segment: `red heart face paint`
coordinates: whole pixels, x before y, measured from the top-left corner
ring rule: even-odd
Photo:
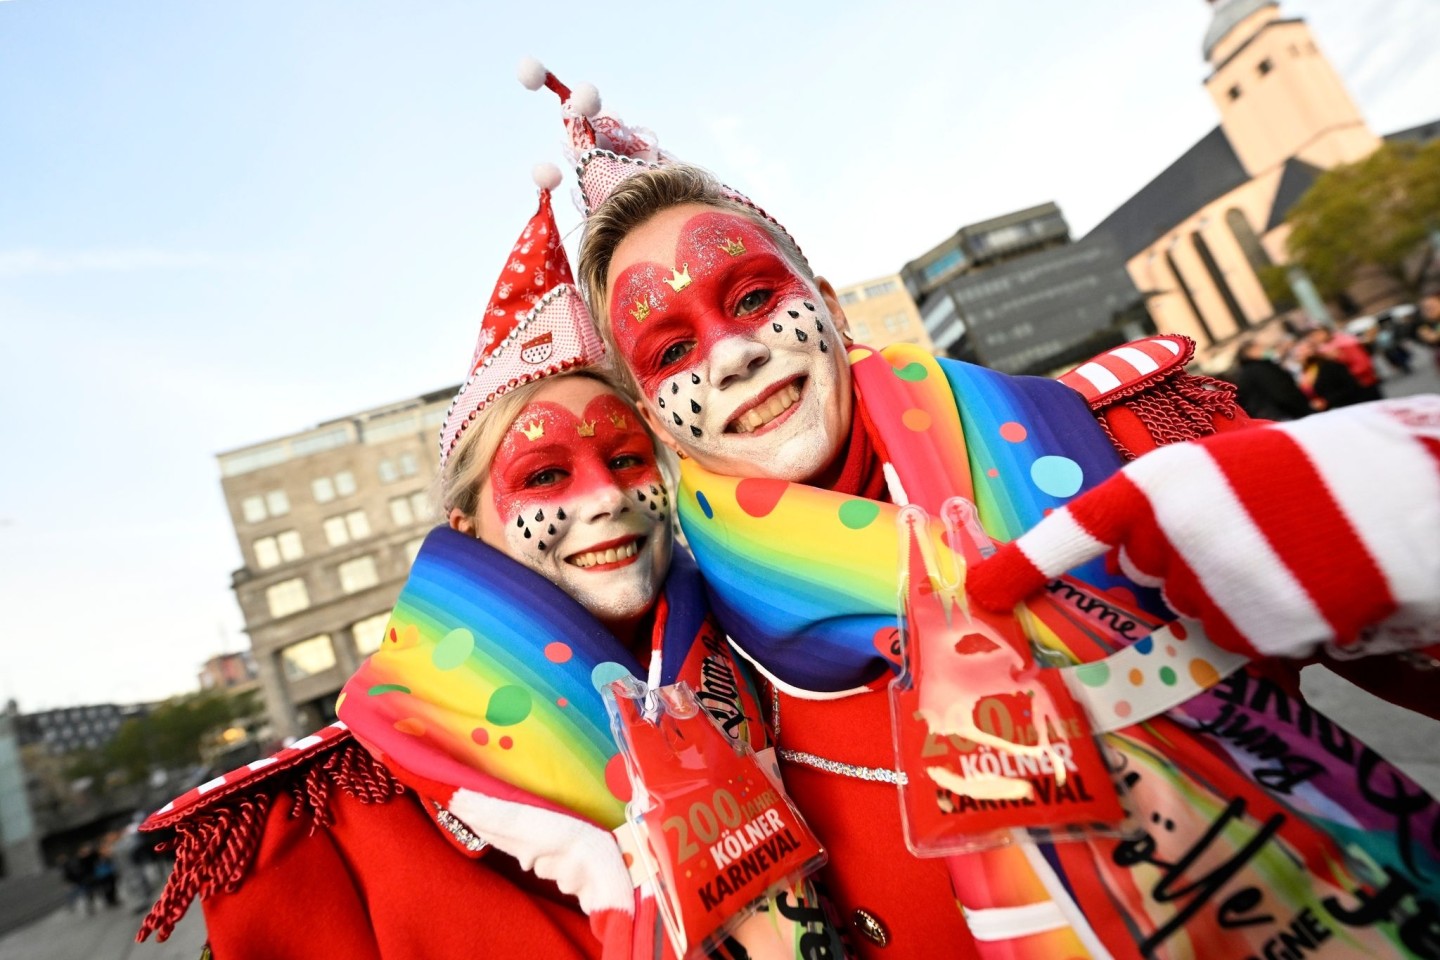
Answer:
[[[734,475],[809,479],[829,465],[848,434],[851,402],[844,347],[819,290],[791,264],[768,233],[747,217],[692,203],[667,210],[638,227],[617,247],[611,266],[609,312],[621,358],[640,383],[646,405],[672,437],[704,467]]]
[[[671,547],[669,498],[655,458],[652,440],[631,408],[601,383],[585,378],[566,378],[541,391],[513,422],[502,441],[481,490],[483,539],[557,584],[604,622],[632,619],[644,613],[655,600],[668,568]]]

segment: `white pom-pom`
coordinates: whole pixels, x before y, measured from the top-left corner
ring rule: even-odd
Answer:
[[[580,83],[571,88],[571,96],[568,102],[579,115],[588,118],[592,118],[600,112],[601,106],[600,94],[595,86],[589,83]]]
[[[522,85],[533,91],[537,90],[544,84],[547,73],[545,66],[535,58],[527,56],[520,61],[517,71],[517,76]]]
[[[532,171],[533,180],[541,190],[554,191],[562,183],[562,174],[559,168],[551,163],[536,164]]]

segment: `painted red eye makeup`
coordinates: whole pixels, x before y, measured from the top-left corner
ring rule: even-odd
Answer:
[[[751,329],[766,319],[770,308],[786,296],[814,295],[765,230],[741,215],[711,211],[693,217],[680,228],[672,266],[646,261],[628,266],[616,280],[610,302],[611,320],[622,355],[647,391],[652,393],[660,380],[702,361],[717,340]]]

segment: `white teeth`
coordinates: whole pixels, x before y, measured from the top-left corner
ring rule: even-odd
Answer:
[[[612,563],[635,556],[638,552],[638,541],[630,541],[620,547],[601,551],[589,551],[570,557],[568,562],[582,568],[587,568],[606,563]]]
[[[790,384],[776,393],[765,402],[760,404],[748,411],[735,422],[734,431],[738,433],[749,433],[762,427],[779,416],[800,400],[800,391],[794,384]]]

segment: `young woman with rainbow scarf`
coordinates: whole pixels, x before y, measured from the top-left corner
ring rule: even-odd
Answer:
[[[139,935],[166,935],[199,894],[216,958],[532,956],[629,958],[674,956],[659,924],[653,885],[633,871],[623,812],[631,787],[603,704],[602,687],[628,674],[660,685],[686,681],[726,734],[760,752],[770,744],[752,683],[713,622],[694,561],[672,549],[671,504],[652,439],[632,405],[604,380],[603,349],[573,283],[549,204],[559,171],[540,169],[541,207],[520,236],[487,310],[468,378],[447,415],[441,437],[442,497],[449,521],[425,539],[377,651],[347,683],[336,707],[341,721],[276,756],[195,790],[152,818],[145,828],[173,830],[178,867]],[[793,886],[783,909],[762,910],[728,940],[717,956],[794,956],[798,938],[839,945],[813,887]]]
[[[1106,510],[1080,510],[1090,520],[1051,530],[1020,555],[1027,615],[1050,653],[1081,667],[1095,711],[1145,831],[1128,839],[1011,846],[938,860],[912,857],[902,838],[886,685],[895,671],[895,617],[900,588],[896,502],[919,503],[935,516],[948,496],[970,498],[989,537],[1010,542],[1087,490],[1099,493],[1129,458],[1177,440],[1271,442],[1272,429],[1251,429],[1226,389],[1182,372],[1194,345],[1166,336],[1121,349],[1136,375],[1122,381],[1107,361],[1077,382],[1012,377],[901,345],[880,351],[845,345],[843,312],[829,284],[813,275],[793,238],[754,204],[697,169],[594,148],[580,155],[578,173],[590,214],[579,267],[589,303],[652,428],[683,457],[676,509],[725,631],[771,682],[774,729],[788,786],[822,841],[843,854],[826,874],[830,892],[865,956],[1120,957],[1435,956],[1440,922],[1440,806],[1411,780],[1244,661],[1261,651],[1298,655],[1332,636],[1296,633],[1282,597],[1265,596],[1267,554],[1230,552],[1225,561],[1262,586],[1245,610],[1212,603],[1198,614],[1229,650],[1174,619],[1155,591],[1094,560],[1059,581],[1071,561],[1097,556]],[[1403,499],[1424,530],[1385,529],[1426,575],[1434,573],[1435,491],[1435,405],[1395,416],[1363,453],[1417,472]],[[1333,594],[1325,611],[1332,625],[1433,612],[1436,586],[1409,580],[1385,604]],[[1282,456],[1291,498],[1320,497],[1337,481]],[[1331,583],[1370,575],[1366,544],[1327,557]],[[1195,509],[1220,508],[1226,484],[1201,484]],[[1281,516],[1266,530],[1284,541],[1308,529]],[[1226,627],[1273,623],[1273,637]]]

